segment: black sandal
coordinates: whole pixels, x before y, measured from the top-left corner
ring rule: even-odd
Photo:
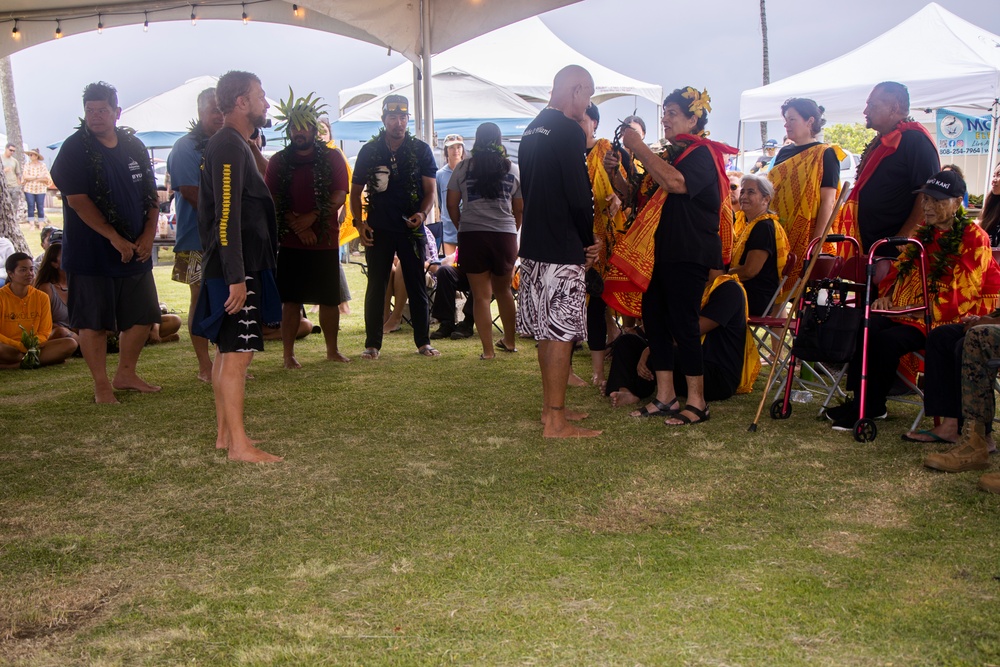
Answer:
[[[692,425],[701,423],[709,420],[710,417],[708,406],[703,410],[691,406],[687,406],[681,411],[674,411],[676,413],[667,417],[681,420],[682,424],[674,424],[664,421],[664,425],[672,427]],[[683,414],[682,411],[688,411],[696,415],[698,419],[694,420]]]
[[[650,402],[658,409],[654,412],[649,411],[646,405],[638,410],[638,415],[629,415],[634,418],[646,418],[662,416],[671,417],[677,415],[679,411],[671,406],[679,405],[676,397],[668,403],[662,403],[654,397]]]

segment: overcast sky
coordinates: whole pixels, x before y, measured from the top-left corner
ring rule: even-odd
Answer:
[[[362,83],[404,61],[397,53],[387,56],[384,48],[306,29],[253,23],[200,21],[194,28],[187,22],[152,24],[147,34],[138,25],[73,36],[27,49],[11,56],[24,141],[35,147],[64,139],[73,129],[81,112],[80,92],[88,82],[103,79],[116,85],[123,108],[203,74],[217,75],[236,68],[257,72],[272,99],[286,95],[289,84],[298,93],[315,90],[335,108],[338,90]],[[541,16],[557,36],[586,56],[633,78],[662,85],[666,91],[687,85],[708,89],[714,102],[709,125],[713,138],[736,144],[740,92],[761,85],[761,42],[758,0],[703,0],[683,3],[666,0],[586,0]],[[767,0],[771,78],[773,82],[853,50],[926,6],[925,0],[842,0],[820,4],[798,0]],[[996,34],[1000,34],[1000,11],[996,11],[996,0],[938,0],[945,9]],[[632,98],[602,105],[602,118],[611,119],[632,113]],[[648,126],[655,124],[655,107],[644,100],[637,105]],[[770,136],[780,138],[784,130],[778,123],[770,123]],[[600,133],[610,137],[615,123],[604,122]]]

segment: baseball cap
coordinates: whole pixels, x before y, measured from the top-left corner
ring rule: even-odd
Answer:
[[[445,137],[444,143],[444,147],[461,144],[464,145],[464,140],[462,136],[457,134],[450,134]]]
[[[385,97],[383,101],[382,110],[382,114],[391,113],[399,113],[408,114],[408,100],[405,96],[393,94]]]
[[[966,185],[963,179],[954,171],[948,170],[939,172],[930,178],[923,187],[913,191],[914,194],[918,193],[922,193],[938,200],[953,198],[963,197],[966,191]]]

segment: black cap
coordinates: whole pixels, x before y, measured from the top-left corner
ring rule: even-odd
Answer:
[[[927,181],[923,187],[912,192],[925,194],[935,199],[940,200],[952,198],[960,198],[964,196],[966,192],[966,185],[963,179],[956,171],[947,170],[938,172]]]

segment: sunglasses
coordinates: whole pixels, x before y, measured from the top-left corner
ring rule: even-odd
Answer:
[[[401,113],[408,114],[408,103],[392,102],[385,105],[384,113]]]
[[[730,187],[729,185],[731,191],[735,191],[739,189],[740,186],[735,184],[730,183]]]

